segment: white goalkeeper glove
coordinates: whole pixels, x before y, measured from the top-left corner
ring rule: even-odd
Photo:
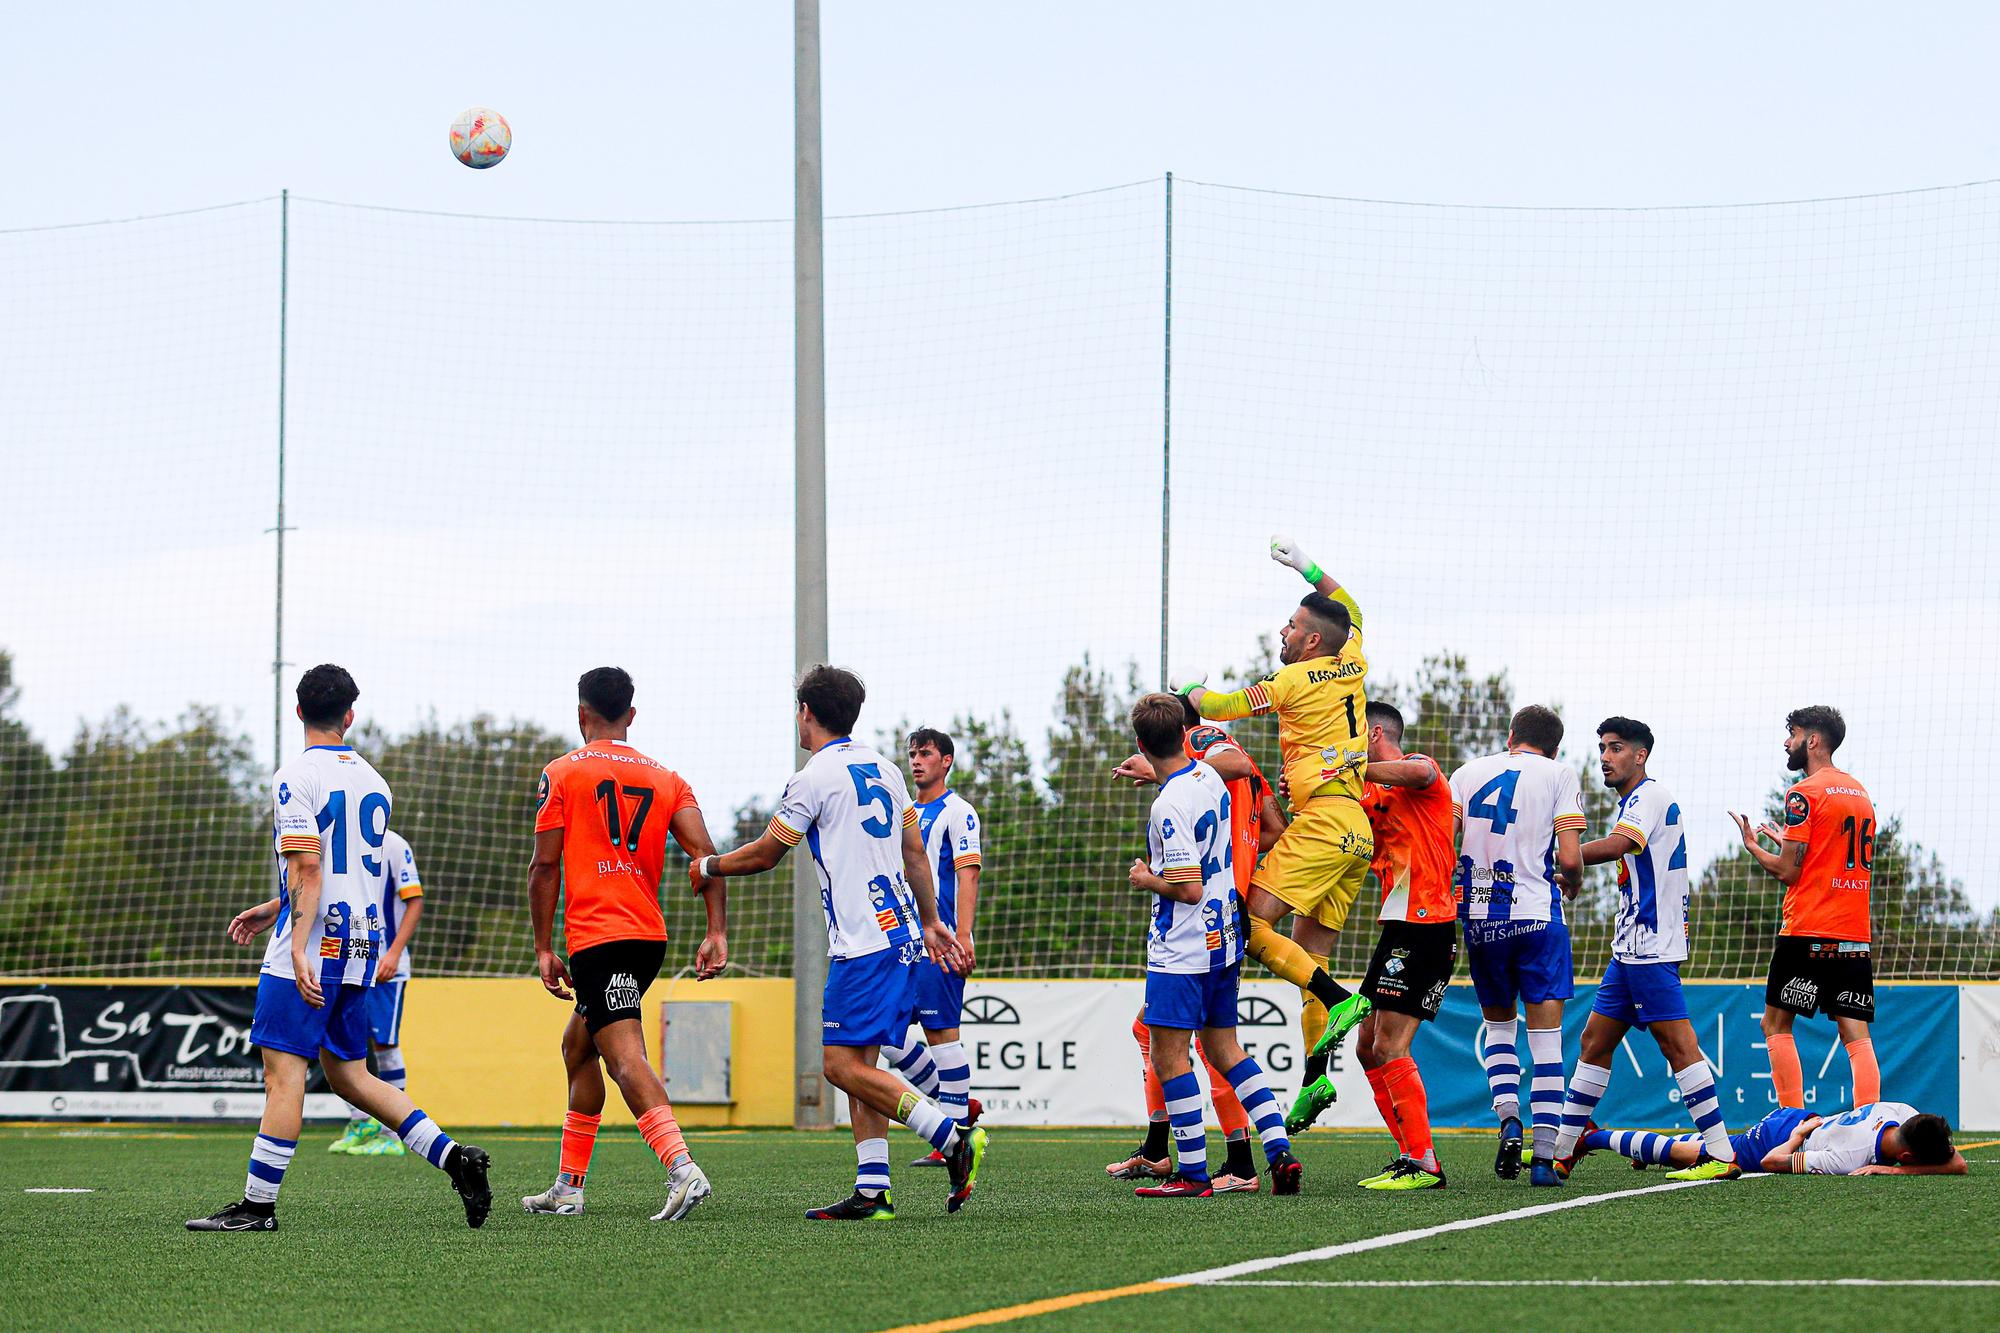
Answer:
[[[1318,565],[1305,555],[1294,540],[1282,535],[1273,535],[1270,541],[1270,556],[1274,561],[1297,571],[1310,584],[1316,588],[1324,573]]]

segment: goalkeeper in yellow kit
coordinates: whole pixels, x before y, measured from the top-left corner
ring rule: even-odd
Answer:
[[[1335,1098],[1325,1071],[1333,1048],[1370,1012],[1370,1002],[1335,982],[1326,971],[1328,957],[1368,871],[1375,847],[1361,798],[1366,766],[1366,660],[1362,648],[1361,612],[1351,596],[1285,537],[1272,538],[1271,557],[1301,574],[1313,587],[1280,631],[1280,670],[1248,688],[1227,693],[1193,685],[1182,689],[1204,718],[1223,721],[1276,712],[1283,772],[1292,805],[1292,821],[1254,871],[1248,896],[1249,952],[1272,973],[1301,988],[1306,1001],[1301,1020],[1308,1056],[1303,1086],[1287,1122],[1290,1133],[1302,1132]],[[1275,924],[1295,912],[1294,939],[1279,934]]]

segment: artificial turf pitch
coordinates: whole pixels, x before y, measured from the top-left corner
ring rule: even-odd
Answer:
[[[444,1176],[415,1160],[327,1156],[332,1130],[310,1126],[286,1181],[276,1234],[190,1235],[180,1225],[239,1196],[251,1132],[244,1128],[0,1128],[0,1324],[10,1329],[107,1327],[542,1328],[649,1326],[757,1329],[888,1329],[1046,1301],[1056,1307],[1010,1324],[1037,1332],[1137,1327],[1569,1329],[1667,1328],[2000,1329],[2000,1286],[1938,1285],[2000,1279],[2000,1144],[1972,1149],[1970,1178],[1746,1179],[1595,1204],[1248,1274],[1239,1281],[1309,1285],[1172,1287],[1076,1305],[1060,1298],[1604,1192],[1631,1192],[1665,1180],[1595,1154],[1561,1192],[1495,1180],[1487,1137],[1440,1140],[1452,1184],[1444,1191],[1383,1195],[1353,1187],[1388,1157],[1383,1136],[1316,1132],[1304,1138],[1305,1194],[1140,1202],[1101,1170],[1136,1140],[1132,1131],[995,1130],[977,1196],[961,1214],[946,1215],[944,1172],[903,1167],[921,1146],[908,1134],[892,1139],[899,1220],[885,1224],[805,1223],[802,1209],[842,1197],[852,1184],[852,1145],[844,1135],[779,1132],[690,1133],[717,1193],[684,1224],[649,1223],[663,1196],[660,1168],[632,1131],[607,1132],[596,1150],[585,1217],[527,1217],[517,1197],[547,1187],[557,1150],[554,1132],[499,1130],[462,1135],[492,1153],[495,1206],[489,1223],[472,1232]],[[1730,1285],[1412,1287],[1398,1283],[1459,1282],[1703,1281]],[[1830,1279],[1886,1279],[1923,1286],[1828,1286]]]

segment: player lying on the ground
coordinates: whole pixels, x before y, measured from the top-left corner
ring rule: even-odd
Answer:
[[[1776,1173],[1832,1175],[1964,1175],[1968,1170],[1964,1157],[1953,1147],[1951,1126],[1940,1116],[1919,1112],[1908,1104],[1876,1101],[1827,1120],[1799,1108],[1778,1107],[1749,1129],[1731,1137],[1736,1160],[1747,1168]],[[1582,1139],[1582,1152],[1609,1151],[1627,1157],[1639,1168],[1660,1163],[1691,1169],[1701,1162],[1706,1151],[1701,1134],[1663,1135],[1653,1132],[1593,1129]],[[1685,1170],[1671,1173],[1669,1179],[1704,1179]]]
[[[299,1140],[308,1063],[318,1058],[332,1091],[394,1129],[400,1142],[451,1177],[471,1227],[481,1227],[490,1210],[489,1157],[476,1146],[456,1143],[400,1090],[367,1072],[367,997],[382,950],[382,918],[375,898],[392,805],[391,791],[378,773],[345,742],[359,690],[346,670],[327,663],[305,672],[297,686],[297,713],[304,726],[306,751],[280,768],[273,780],[273,834],[281,879],[281,896],[238,915],[227,928],[231,939],[245,946],[267,927],[276,926],[262,962],[250,1038],[263,1054],[266,1102],[252,1149],[243,1199],[209,1216],[186,1221],[192,1231],[274,1231],[279,1190]]]
[[[1250,755],[1226,730],[1203,721],[1190,703],[1183,697],[1187,755],[1208,764],[1224,780],[1230,796],[1233,866],[1238,895],[1246,895],[1258,856],[1272,845],[1287,824],[1278,800]],[[1147,1137],[1139,1149],[1120,1162],[1108,1164],[1105,1172],[1116,1180],[1163,1178],[1171,1173],[1170,1124],[1163,1090],[1151,1058],[1150,1035],[1143,1003],[1132,1029],[1141,1053],[1148,1120]],[[1225,1135],[1227,1159],[1223,1172],[1212,1178],[1213,1193],[1256,1191],[1260,1182],[1251,1151],[1250,1121],[1227,1078],[1218,1072],[1197,1044],[1218,1121]],[[1157,786],[1162,776],[1143,753],[1135,753],[1120,764],[1112,776]]]
[[[1188,1041],[1196,1032],[1210,1063],[1224,1073],[1263,1140],[1276,1194],[1297,1194],[1303,1169],[1290,1150],[1281,1113],[1258,1065],[1241,1047],[1236,1032],[1240,962],[1230,792],[1215,770],[1187,755],[1183,706],[1174,695],[1146,694],[1132,708],[1131,719],[1140,749],[1163,776],[1149,815],[1149,859],[1135,859],[1127,875],[1132,886],[1154,895],[1147,938],[1146,1016],[1151,1056],[1171,1120],[1176,1171],[1163,1182],[1134,1190],[1142,1198],[1209,1197],[1213,1191],[1207,1164],[1202,1095],[1190,1065]]]
[[[642,1137],[668,1172],[666,1200],[652,1220],[682,1220],[713,1191],[685,1142],[662,1080],[647,1058],[642,1004],[665,959],[667,932],[658,900],[668,835],[695,861],[714,850],[694,794],[682,777],[631,746],[633,681],[622,668],[602,667],[586,672],[578,682],[577,722],[583,745],[548,764],[541,777],[528,889],[539,974],[548,992],[575,1005],[560,1042],[569,1092],[556,1181],[546,1192],[521,1199],[529,1214],[577,1215],[584,1210],[583,1188],[606,1096],[605,1073],[616,1083]],[[702,981],[720,973],[727,963],[726,904],[721,884],[696,881],[708,925],[693,962]],[[553,930],[560,896],[568,953],[567,965],[553,951]]]

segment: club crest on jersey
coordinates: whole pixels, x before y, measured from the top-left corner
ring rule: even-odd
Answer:
[[[288,803],[290,798],[289,784],[281,782],[278,791],[278,798],[281,805]]]
[[[1804,793],[1793,791],[1787,795],[1785,806],[1785,818],[1787,826],[1795,827],[1804,824],[1810,815],[1810,801]]]
[[[1174,828],[1171,818],[1163,818],[1161,822],[1161,833],[1164,838],[1172,838],[1174,835]]]
[[[546,771],[541,774],[538,786],[537,807],[538,811],[546,805],[550,792],[549,776]]]

